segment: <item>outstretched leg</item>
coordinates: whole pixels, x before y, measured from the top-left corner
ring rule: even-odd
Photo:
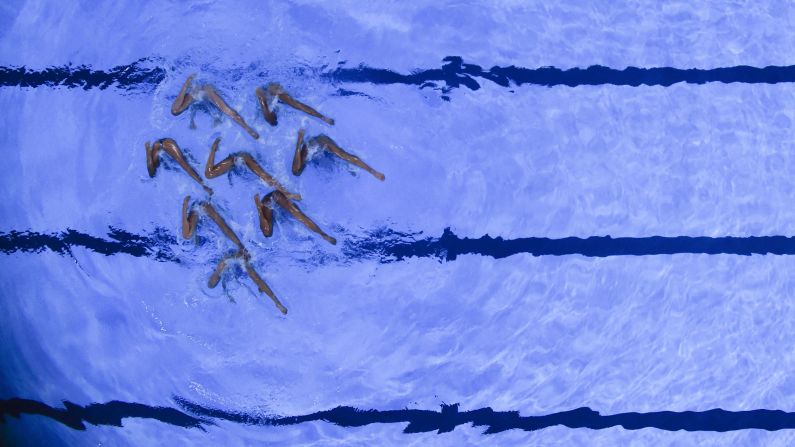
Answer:
[[[255,139],[259,139],[259,134],[247,124],[243,118],[223,100],[223,99],[211,85],[203,85],[203,90],[206,94],[208,99],[220,110],[231,118],[242,127]]]
[[[325,135],[320,135],[312,139],[323,148],[330,151],[335,155],[342,159],[363,169],[381,181],[385,180],[384,174],[374,169],[361,160],[360,158],[347,152],[340,147],[329,137]]]
[[[255,194],[254,199],[258,215],[258,220],[260,228],[264,236],[271,237],[273,233],[273,212],[268,203],[264,201],[260,201],[259,194]]]
[[[192,81],[195,76],[194,73],[187,78],[182,87],[177,97],[171,107],[171,112],[175,117],[185,111],[195,99],[190,93],[189,90],[191,86]]]
[[[214,157],[219,145],[221,139],[219,136],[213,143],[210,150],[205,170],[205,176],[208,180],[222,175],[232,169],[235,163],[234,156],[230,155],[216,165],[214,162]]]
[[[264,117],[266,121],[272,126],[277,126],[277,117],[274,111],[270,111],[270,102],[272,98],[262,87],[258,87],[255,92],[257,98],[261,108]]]
[[[287,314],[287,310],[276,296],[275,294],[265,282],[253,268],[248,260],[244,258],[244,264],[246,272],[258,287],[259,291],[269,296],[282,314]]]
[[[190,239],[195,233],[199,218],[198,213],[191,207],[189,207],[190,196],[186,196],[183,201],[182,208],[182,234],[185,239]]]
[[[202,202],[201,205],[207,216],[211,218],[221,230],[240,250],[245,256],[248,253],[244,246],[238,237],[211,203],[207,202]]]
[[[307,114],[318,118],[331,125],[334,125],[334,119],[325,116],[311,107],[293,98],[287,93],[283,89],[280,84],[274,83],[268,84],[268,92],[277,97],[282,102],[289,106],[294,108]]]
[[[263,198],[262,202],[266,204],[273,201],[286,210],[295,218],[305,225],[309,229],[315,232],[325,239],[325,240],[334,245],[336,244],[336,239],[335,239],[326,233],[313,221],[307,216],[293,203],[283,194],[278,190],[270,193]]]
[[[248,153],[244,152],[239,154],[243,159],[247,167],[270,186],[282,192],[286,196],[294,200],[301,200],[301,195],[287,191],[277,180],[264,170],[260,164]]]
[[[306,165],[308,155],[308,151],[307,146],[304,142],[304,129],[300,129],[298,135],[295,151],[294,157],[292,163],[292,172],[295,176],[299,176],[303,171]]]

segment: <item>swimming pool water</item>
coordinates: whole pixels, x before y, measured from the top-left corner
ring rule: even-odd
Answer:
[[[793,75],[763,68],[792,65],[795,54],[789,31],[795,9],[787,3],[536,2],[94,2],[10,1],[0,8],[0,106],[4,175],[0,177],[0,310],[0,397],[6,405],[0,431],[8,443],[24,445],[159,445],[336,444],[661,445],[792,444],[792,432],[756,430],[748,422],[724,432],[695,415],[697,431],[667,431],[658,418],[636,429],[619,425],[585,428],[554,425],[535,431],[515,429],[484,435],[485,425],[439,423],[404,434],[408,422],[345,424],[344,411],[287,424],[272,418],[308,415],[343,407],[386,412],[407,409],[465,412],[487,408],[538,417],[586,407],[605,415],[670,411],[689,421],[687,411],[791,410],[795,286],[791,240],[772,238],[750,256],[726,239],[794,235]],[[144,142],[166,137],[176,139],[201,173],[212,141],[222,136],[221,155],[251,151],[284,185],[303,194],[302,209],[340,242],[333,247],[285,215],[279,218],[272,239],[260,235],[252,198],[269,190],[251,175],[213,178],[214,201],[252,252],[253,262],[290,312],[283,317],[243,274],[225,276],[223,287],[207,289],[206,280],[230,243],[204,221],[197,242],[180,238],[180,207],[183,196],[204,197],[202,190],[179,169],[161,169],[153,180],[146,173]],[[10,413],[12,398],[27,399],[60,409],[64,400],[82,407],[114,401],[171,409],[201,421],[201,429],[145,417],[124,417],[121,426],[84,420],[85,431],[40,415]],[[174,118],[168,110],[185,78],[194,72],[211,84],[262,135],[256,142],[232,121],[197,108],[192,129],[189,112]],[[299,178],[289,172],[298,127],[312,135],[325,133],[387,175],[383,183],[330,157],[317,156]],[[278,127],[266,125],[253,90],[271,81],[337,120],[333,128],[281,106]],[[549,86],[529,80],[544,67],[565,70],[596,65],[612,71],[606,80]],[[565,239],[609,236],[608,248],[639,253],[542,252],[564,248]],[[680,246],[654,237],[707,237],[703,246],[686,239]],[[729,83],[699,77],[720,76],[724,67],[740,77]],[[623,72],[627,67],[676,69],[681,72]],[[97,407],[100,414],[129,413],[131,407]],[[654,80],[673,76],[696,76],[674,84]],[[566,420],[589,425],[587,416],[577,414]],[[722,424],[736,416],[717,415]]]

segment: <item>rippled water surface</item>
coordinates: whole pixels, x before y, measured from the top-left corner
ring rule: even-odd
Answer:
[[[0,433],[10,444],[37,445],[291,445],[791,445],[795,440],[789,430],[765,431],[743,419],[727,431],[715,429],[735,416],[693,416],[694,426],[661,427],[659,418],[638,427],[592,422],[584,412],[568,416],[569,424],[501,431],[484,423],[410,422],[411,413],[327,413],[305,420],[278,420],[346,407],[384,412],[412,409],[446,413],[486,409],[536,417],[587,407],[603,415],[671,411],[690,424],[686,411],[792,410],[795,267],[795,209],[792,205],[795,47],[791,35],[795,6],[776,1],[742,6],[729,2],[480,2],[47,2],[11,0],[0,7],[0,139],[4,174],[0,178]],[[284,317],[242,272],[227,272],[218,288],[208,289],[207,278],[232,244],[205,219],[193,241],[180,237],[180,206],[186,194],[201,200],[206,193],[168,160],[153,179],[147,175],[144,142],[174,137],[201,173],[214,138],[222,137],[219,157],[248,150],[285,186],[304,195],[299,207],[340,242],[333,247],[281,212],[271,238],[262,237],[252,197],[270,192],[253,174],[215,177],[213,202],[252,253],[252,262],[289,310]],[[316,154],[299,178],[289,170],[299,127],[311,135],[324,133],[386,175],[384,183],[327,155]],[[256,142],[229,118],[200,105],[175,118],[169,108],[190,73],[213,86],[262,136]],[[337,120],[333,128],[281,105],[277,127],[266,124],[253,91],[277,81],[291,94]],[[21,403],[22,398],[42,405],[17,417]],[[113,401],[142,405],[88,408]]]

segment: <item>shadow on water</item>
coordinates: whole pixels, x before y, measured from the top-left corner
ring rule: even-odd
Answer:
[[[729,411],[721,409],[676,412],[668,411],[641,413],[634,412],[605,415],[586,407],[538,416],[522,416],[516,411],[495,411],[488,407],[470,411],[459,411],[459,404],[443,405],[439,411],[411,409],[391,410],[365,410],[344,406],[299,416],[266,416],[211,408],[188,401],[180,397],[173,397],[180,409],[114,401],[102,404],[94,403],[85,407],[64,401],[64,409],[58,409],[37,401],[16,398],[0,401],[0,421],[5,422],[5,416],[19,417],[24,414],[44,416],[77,430],[86,430],[85,423],[121,427],[124,418],[142,418],[155,420],[178,427],[203,429],[203,425],[212,425],[218,421],[259,426],[290,426],[313,422],[326,422],[342,427],[359,427],[375,424],[406,424],[403,433],[449,432],[462,425],[485,427],[484,434],[492,434],[510,430],[534,431],[555,426],[562,426],[573,429],[584,428],[598,430],[614,427],[621,427],[627,430],[654,428],[667,431],[698,431],[721,432],[756,429],[772,431],[795,428],[795,413],[776,410]]]

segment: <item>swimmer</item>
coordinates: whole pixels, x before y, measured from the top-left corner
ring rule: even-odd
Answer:
[[[205,185],[198,173],[190,166],[181,150],[174,139],[168,138],[156,140],[151,146],[149,142],[145,143],[147,162],[147,168],[150,177],[154,177],[160,162],[159,154],[161,150],[171,156],[182,168],[190,176],[203,187],[206,192],[211,195],[213,194],[212,189]]]
[[[274,292],[270,288],[254,269],[249,262],[250,255],[246,252],[238,251],[222,258],[208,281],[208,288],[215,288],[220,280],[222,272],[227,268],[230,260],[238,260],[242,261],[245,271],[258,287],[259,291],[269,296],[282,314],[287,314],[287,310],[276,296]]]
[[[199,202],[189,207],[190,196],[186,196],[182,205],[182,234],[185,239],[190,239],[195,233],[200,215],[194,208],[199,207],[206,215],[212,219],[221,230],[227,238],[231,240],[245,256],[248,256],[248,252],[238,237],[225,221],[220,215],[211,203],[204,201]]]
[[[192,103],[198,99],[207,99],[223,113],[230,117],[255,139],[259,139],[259,134],[247,124],[241,116],[225,102],[212,85],[205,84],[192,89],[192,81],[195,75],[190,75],[186,80],[181,89],[171,108],[171,112],[175,117],[185,111]]]
[[[293,203],[280,191],[277,190],[267,194],[261,201],[258,194],[255,195],[254,200],[258,212],[260,229],[266,237],[270,237],[273,232],[273,217],[272,202],[285,209],[308,228],[318,234],[331,244],[336,245],[336,239],[330,236],[320,229],[318,225],[310,219]]]
[[[270,106],[275,106],[277,102],[282,102],[292,107],[309,115],[316,117],[329,124],[334,126],[334,120],[323,115],[311,107],[296,100],[283,90],[282,86],[277,83],[269,83],[265,89],[258,87],[255,92],[261,107],[265,120],[273,126],[277,126],[277,118],[275,110],[271,111]]]
[[[304,139],[304,130],[300,128],[299,132],[294,156],[292,164],[292,171],[294,175],[299,176],[303,171],[307,162],[308,152],[308,147],[315,146],[327,150],[338,157],[365,170],[378,179],[384,182],[385,176],[381,172],[377,171],[365,163],[358,157],[345,151],[329,137],[323,134],[311,138],[305,144]]]
[[[220,143],[221,138],[216,138],[212,145],[207,162],[205,170],[205,178],[210,179],[223,175],[234,167],[237,160],[241,161],[255,174],[270,186],[280,191],[289,198],[295,200],[301,200],[301,195],[289,192],[273,177],[265,171],[259,163],[248,152],[240,152],[230,155],[223,160],[216,164],[214,161],[214,157]]]

